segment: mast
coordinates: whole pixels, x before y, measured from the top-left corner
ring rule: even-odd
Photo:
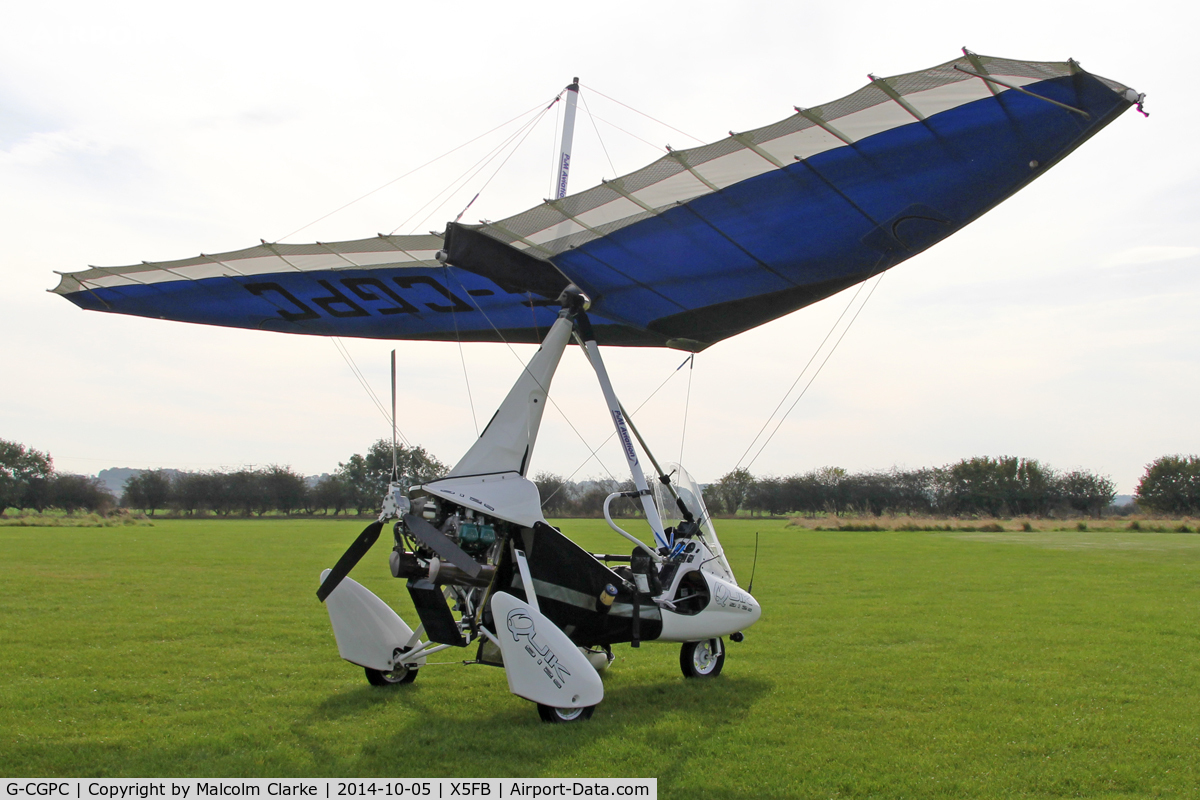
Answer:
[[[397,431],[396,408],[396,351],[394,348],[391,352],[390,364],[391,368],[391,414],[392,436],[392,461],[391,482],[395,483],[399,482],[399,478],[397,458]]]
[[[573,134],[579,90],[579,77],[574,77],[572,83],[566,87],[566,108],[564,114],[559,161],[559,172],[555,190],[555,199],[562,199],[566,195],[573,139]]]

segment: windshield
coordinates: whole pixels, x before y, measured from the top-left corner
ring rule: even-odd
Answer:
[[[732,570],[724,554],[707,508],[704,502],[700,486],[680,464],[671,463],[664,466],[671,480],[671,488],[660,481],[654,483],[657,506],[664,523],[678,526],[683,517],[671,489],[672,488],[700,526],[700,537],[715,559],[707,563],[704,568],[735,583]]]

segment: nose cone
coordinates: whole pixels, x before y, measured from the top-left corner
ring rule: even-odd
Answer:
[[[749,627],[759,620],[761,613],[761,607],[756,599],[746,591],[735,585],[713,576],[709,576],[713,586],[713,607],[720,610],[727,621],[731,624],[736,625],[736,630],[742,630]]]
[[[749,607],[747,621],[744,627],[748,628],[759,620],[762,612],[761,607],[757,600],[748,593],[743,592]]]

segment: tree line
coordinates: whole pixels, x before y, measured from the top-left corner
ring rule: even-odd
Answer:
[[[392,451],[390,442],[380,439],[363,454],[354,454],[333,473],[310,479],[285,466],[190,472],[174,470],[146,470],[127,479],[119,502],[97,478],[56,472],[50,455],[16,443],[0,440],[0,515],[7,508],[41,512],[51,509],[107,512],[118,505],[152,514],[166,510],[186,515],[206,514],[251,516],[271,513],[342,514],[376,513],[392,473]],[[397,448],[397,469],[402,481],[412,485],[443,476],[449,468],[421,446]]]
[[[1053,516],[1071,513],[1099,516],[1115,499],[1115,486],[1110,478],[1084,470],[1062,472],[1034,459],[1004,456],[968,458],[939,468],[854,472],[832,466],[788,476],[755,476],[743,468],[728,473],[704,489],[710,512],[721,514],[897,514],[940,516]],[[375,514],[392,473],[392,444],[380,438],[363,454],[354,454],[334,472],[313,480],[281,465],[225,471],[180,472],[175,470],[142,471],[126,481],[119,505],[151,514],[164,510],[186,515],[341,514]],[[9,507],[20,510],[107,511],[119,504],[96,477],[56,472],[49,454],[0,438],[0,515]],[[1140,511],[1178,515],[1200,514],[1200,456],[1168,455],[1149,463],[1134,496]],[[546,517],[599,517],[608,494],[633,489],[631,481],[595,479],[574,482],[548,471],[535,475]],[[409,486],[446,475],[448,467],[420,446],[397,448],[397,465],[402,481]],[[619,500],[612,509],[619,515],[641,514],[639,504]]]
[[[125,507],[143,510],[152,515],[161,508],[188,515],[212,513],[222,516],[237,515],[248,516],[272,513],[337,514],[353,512],[358,515],[376,513],[391,478],[393,464],[391,443],[381,438],[368,449],[366,455],[354,454],[333,473],[310,481],[287,466],[272,465],[256,469],[245,468],[234,471],[178,472],[165,470],[145,471],[126,480],[122,501]],[[444,476],[449,468],[423,448],[398,445],[396,455],[396,467],[401,480],[408,486]]]
[[[0,439],[0,515],[8,508],[29,509],[41,512],[51,508],[58,508],[70,513],[81,510],[106,512],[115,505],[115,500],[97,478],[54,471],[51,455],[21,444]]]
[[[783,477],[754,477],[745,470],[731,471],[705,491],[714,512],[731,514],[741,510],[756,514],[846,514],[881,515],[887,513],[934,516],[1045,517],[1079,514],[1098,516],[1111,506],[1116,494],[1112,479],[1087,470],[1059,471],[1035,459],[1006,456],[969,458],[941,467],[852,473],[834,466]],[[1164,456],[1148,465],[1134,495],[1138,510],[1153,513],[1183,515],[1200,513],[1200,457]]]
[[[1112,503],[1116,493],[1112,479],[1083,470],[1062,473],[1034,459],[1011,457],[975,457],[942,467],[907,470],[871,471],[856,473],[829,467],[791,476],[758,478],[731,472],[718,482],[713,493],[722,510],[730,514],[740,507],[752,513],[785,514],[858,514],[865,515],[902,514],[926,516],[1043,517],[1074,513],[1097,516]]]
[[[942,467],[906,470],[851,472],[834,466],[786,476],[755,476],[745,469],[733,470],[703,489],[710,513],[731,515],[742,512],[777,516],[831,514],[1009,517],[1018,516],[1045,517],[1078,514],[1098,516],[1110,507],[1117,493],[1112,479],[1086,470],[1059,471],[1035,459],[1005,456],[968,458]],[[1200,514],[1200,458],[1193,456],[1164,456],[1148,465],[1135,495],[1138,508],[1147,512],[1179,515]],[[631,485],[608,481],[571,482],[548,472],[536,476],[546,516],[599,516],[605,496],[612,491],[627,490]],[[623,512],[638,513],[628,505]]]
[[[956,516],[1048,516],[1066,511],[1098,515],[1116,496],[1112,480],[1086,471],[1060,473],[1032,459],[976,457],[943,467],[909,470],[872,471],[853,473],[839,467],[828,467],[788,476],[755,476],[745,469],[733,470],[703,489],[709,513],[733,515],[741,511],[754,515],[829,514]],[[589,481],[574,485],[553,474],[541,473],[536,479],[543,498],[543,511],[549,516],[599,516],[605,495],[619,487],[615,481]]]

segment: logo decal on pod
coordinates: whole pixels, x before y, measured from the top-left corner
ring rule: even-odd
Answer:
[[[563,667],[557,655],[547,646],[540,645],[537,641],[534,620],[520,608],[511,610],[507,617],[507,627],[516,642],[520,642],[522,636],[527,638],[523,648],[534,659],[557,688],[561,689],[571,673]]]

